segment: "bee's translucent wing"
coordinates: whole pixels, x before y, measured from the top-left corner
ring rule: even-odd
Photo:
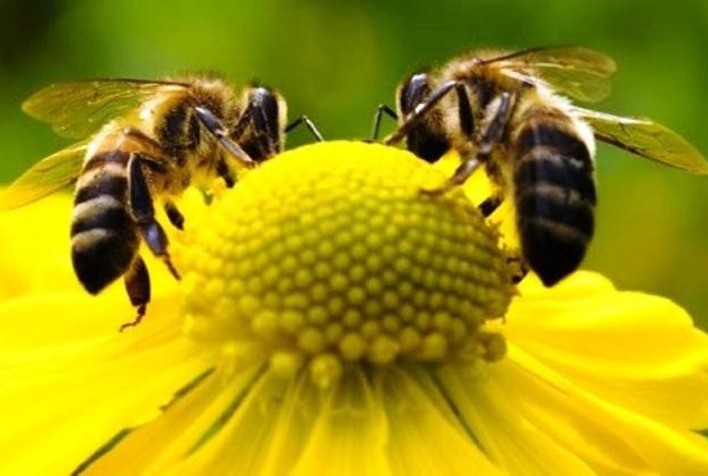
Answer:
[[[44,122],[50,123],[59,135],[72,138],[84,138],[95,132],[104,124],[114,118],[136,109],[142,101],[150,97],[158,91],[168,92],[172,89],[178,90],[189,86],[184,83],[161,81],[149,81],[126,79],[109,79],[68,83],[54,84],[35,93],[23,103],[22,108],[29,115]]]
[[[532,83],[537,82],[539,77],[556,91],[584,102],[595,102],[604,99],[610,93],[610,78],[616,70],[616,64],[610,57],[598,52],[589,49],[578,47],[545,47],[522,51],[505,56],[485,61],[485,63],[498,63],[505,71],[506,75]]]
[[[648,119],[622,117],[609,114],[580,108],[576,108],[577,112],[592,128],[597,139],[657,162],[696,174],[708,174],[708,163],[699,151],[678,134],[659,124]]]
[[[53,154],[38,162],[11,184],[5,191],[0,193],[0,210],[9,210],[23,206],[45,197],[74,183],[80,173],[89,141],[82,141]]]

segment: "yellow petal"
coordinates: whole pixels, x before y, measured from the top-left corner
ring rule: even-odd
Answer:
[[[504,474],[492,464],[484,452],[475,445],[474,437],[470,433],[470,429],[461,424],[453,408],[440,392],[439,388],[427,375],[427,370],[413,367],[406,370],[392,368],[377,375],[378,394],[389,421],[390,433],[387,449],[393,474],[402,475],[494,475]]]
[[[294,475],[305,476],[321,474],[353,475],[374,474],[384,476],[393,474],[389,467],[384,450],[390,435],[381,402],[376,398],[368,378],[360,368],[352,368],[351,372],[343,378],[335,388],[328,391],[319,405],[311,406],[316,415],[301,456],[295,460]],[[283,474],[275,472],[271,474]]]
[[[508,358],[493,370],[493,378],[500,390],[500,399],[506,403],[507,412],[516,411],[526,420],[601,474],[626,472],[630,473],[658,471],[663,474],[705,474],[708,470],[708,442],[689,431],[664,425],[584,391],[510,344]]]
[[[0,444],[5,450],[0,462],[0,472],[4,474],[66,474],[121,430],[154,418],[176,390],[203,371],[209,360],[181,335],[181,321],[176,313],[172,296],[154,301],[143,325],[120,334],[117,326],[126,320],[125,309],[114,300],[73,299],[68,296],[7,302],[2,304],[3,316],[13,316],[1,322],[0,369],[0,407],[2,411],[3,431],[0,435]],[[29,345],[33,328],[37,338],[37,346]]]
[[[370,474],[387,475],[383,449],[386,433],[381,411],[369,397],[360,393],[367,390],[361,384],[362,375],[357,371],[338,383],[338,387],[324,391],[315,386],[308,377],[289,381],[270,372],[262,374],[248,386],[245,393],[231,403],[238,401],[220,428],[209,441],[191,454],[183,453],[187,458],[171,468],[177,474],[234,474],[267,475]],[[234,397],[233,387],[226,392]]]
[[[222,372],[209,370],[187,384],[158,418],[135,429],[117,444],[103,455],[90,463],[86,474],[164,474],[190,456],[220,432],[228,421],[235,407],[249,392],[255,379],[260,377],[262,373],[256,365],[225,378]],[[209,472],[205,466],[202,470],[195,469],[194,474],[205,474]]]
[[[584,475],[595,474],[581,458],[565,448],[533,422],[509,401],[509,396],[500,388],[495,379],[495,373],[499,364],[495,364],[490,370],[488,378],[481,380],[479,375],[467,368],[450,366],[440,369],[439,375],[441,386],[448,396],[475,439],[489,459],[497,464],[507,474],[542,475],[553,474]]]
[[[184,460],[171,468],[173,474],[241,474],[256,475],[263,474],[264,468],[271,463],[270,458],[278,458],[278,454],[271,454],[270,442],[275,437],[278,426],[278,420],[284,397],[287,391],[288,381],[269,372],[259,372],[255,380],[245,387],[242,385],[239,393],[234,393],[234,387],[228,388],[231,399],[218,424],[218,432],[205,433],[206,439]]]
[[[77,285],[70,266],[69,241],[69,228],[71,212],[70,196],[57,195],[20,209],[10,211],[0,212],[0,248],[2,255],[0,262],[0,302],[11,297],[27,294],[38,290],[55,291],[75,289]]]
[[[533,283],[521,289],[522,295],[513,302],[507,317],[506,336],[519,347],[585,390],[614,403],[667,424],[679,427],[700,429],[708,425],[708,336],[697,329],[683,309],[666,299],[634,292],[621,292],[614,289],[606,279],[592,273],[582,272],[573,275],[554,289],[543,288]]]

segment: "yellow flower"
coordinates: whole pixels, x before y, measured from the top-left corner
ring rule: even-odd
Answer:
[[[708,338],[681,308],[666,299],[618,290],[596,273],[578,272],[550,290],[530,275],[517,288],[511,287],[506,252],[498,231],[508,226],[489,226],[461,191],[433,199],[415,193],[446,176],[406,152],[377,145],[341,142],[319,144],[284,153],[246,176],[234,189],[220,193],[208,208],[190,191],[183,200],[189,226],[183,236],[173,235],[174,259],[186,278],[176,284],[159,261],[148,261],[156,292],[143,324],[119,334],[118,327],[134,315],[120,284],[95,297],[86,295],[72,277],[68,255],[69,200],[54,197],[22,210],[0,214],[0,399],[1,474],[142,474],[447,475],[492,474],[708,474],[708,442],[695,431],[708,427]],[[468,194],[476,201],[486,190],[474,183]]]

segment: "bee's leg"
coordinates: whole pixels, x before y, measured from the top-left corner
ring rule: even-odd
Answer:
[[[124,276],[125,287],[131,303],[137,309],[137,315],[133,321],[127,322],[121,325],[119,329],[121,332],[127,328],[137,326],[145,315],[147,303],[150,301],[151,289],[149,276],[147,268],[142,258],[138,257]]]
[[[386,145],[392,145],[401,141],[434,106],[448,94],[452,91],[455,90],[460,98],[467,98],[467,94],[463,83],[452,80],[448,81],[431,93],[427,99],[417,104],[413,110],[395,132],[385,138],[382,142]],[[460,112],[461,116],[461,126],[464,131],[472,129],[472,117],[470,105],[467,99],[463,105],[461,100],[460,108],[465,110]],[[469,110],[469,114],[465,113]]]
[[[180,279],[180,275],[172,264],[168,251],[168,239],[163,227],[155,220],[154,206],[148,183],[143,166],[145,159],[141,158],[140,154],[133,153],[128,164],[128,172],[129,206],[132,215],[137,224],[143,239],[153,253],[164,261],[170,271],[176,279]]]
[[[435,195],[444,193],[455,187],[463,184],[481,164],[486,162],[501,139],[511,116],[513,101],[514,97],[508,92],[504,92],[499,96],[499,100],[496,108],[491,114],[490,118],[486,123],[486,127],[482,130],[476,152],[473,156],[468,158],[457,168],[455,172],[440,188],[422,191],[427,194]]]
[[[229,132],[221,122],[209,109],[202,107],[195,107],[196,116],[204,127],[229,154],[247,166],[251,167],[255,165],[255,161],[246,153],[240,145],[229,136]]]
[[[385,104],[380,104],[378,107],[374,117],[370,142],[374,142],[378,140],[378,136],[380,131],[380,126],[383,114],[385,114],[396,122],[398,120],[398,116],[396,112],[392,108]]]
[[[236,181],[236,176],[234,172],[227,164],[225,159],[222,154],[219,158],[216,165],[216,169],[217,175],[223,179],[227,187],[227,188],[231,188],[235,185]]]
[[[177,229],[182,230],[184,229],[184,217],[175,204],[170,200],[166,200],[164,204],[164,209],[170,222],[174,225]]]
[[[475,156],[464,161],[455,171],[452,177],[445,181],[441,186],[431,189],[420,189],[421,194],[434,196],[443,194],[458,186],[463,184],[474,172],[482,163],[479,157]]]
[[[507,263],[511,271],[511,279],[513,284],[517,284],[523,280],[530,270],[528,266],[524,260],[520,255],[512,256],[507,259]]]
[[[503,200],[503,197],[499,195],[492,195],[484,200],[478,207],[481,212],[485,218],[490,216],[501,204]]]
[[[315,139],[319,142],[325,141],[319,130],[309,117],[304,115],[299,118],[295,120],[285,127],[284,132],[289,133],[293,130],[300,125],[304,123]]]

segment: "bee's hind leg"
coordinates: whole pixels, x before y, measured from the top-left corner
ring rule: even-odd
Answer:
[[[143,239],[153,253],[164,261],[170,271],[176,279],[180,279],[180,275],[172,263],[167,249],[169,243],[166,233],[160,224],[156,221],[153,201],[143,165],[146,161],[138,154],[133,153],[129,161],[128,168],[129,208],[137,224]]]
[[[124,276],[125,287],[131,303],[136,308],[137,314],[133,321],[127,322],[121,325],[119,330],[122,331],[128,328],[137,326],[145,315],[147,303],[150,301],[151,289],[149,276],[147,268],[143,260],[138,256],[136,260]]]

